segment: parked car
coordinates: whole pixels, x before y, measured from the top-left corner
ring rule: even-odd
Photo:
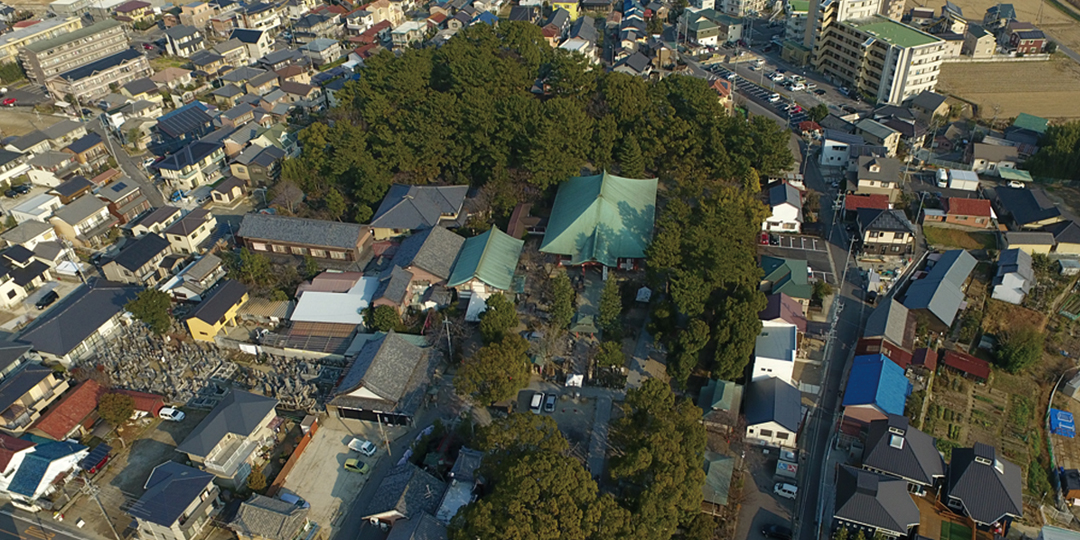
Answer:
[[[13,107],[15,106],[17,102],[17,98],[7,98],[2,101],[4,106]]]
[[[530,411],[536,414],[540,414],[544,400],[544,393],[540,392],[535,392],[532,397],[530,404]]]
[[[170,198],[170,202],[179,202],[183,200],[187,197],[187,194],[180,190],[178,190],[172,194]]]
[[[822,89],[817,89],[812,92],[816,95],[821,96],[822,96],[826,94],[826,90]],[[808,88],[809,90],[809,85]]]
[[[775,234],[769,234],[769,245],[775,246],[779,246],[780,242],[779,240],[779,236]]]
[[[157,160],[157,158],[153,157],[149,157],[144,159],[142,163],[144,168],[148,168],[152,166]]]
[[[32,189],[32,185],[29,183],[23,183],[25,184],[20,184],[13,187],[16,192],[20,194],[25,194],[29,193]]]
[[[766,537],[776,540],[792,540],[792,530],[789,528],[781,525],[769,524],[762,527],[761,534]]]
[[[737,74],[734,72],[730,72],[726,77],[727,80],[733,80],[737,79]]]
[[[761,233],[760,236],[759,240],[759,244],[764,245],[769,245],[769,236],[771,236],[767,233]]]
[[[372,442],[359,438],[353,438],[348,444],[348,448],[368,457],[373,456],[377,450],[377,446]]]
[[[278,495],[278,499],[282,501],[287,503],[292,504],[301,508],[310,508],[310,503],[298,496],[294,494],[285,492]]]
[[[1013,180],[1008,182],[1008,187],[1013,188],[1021,189],[1025,187],[1024,183],[1020,181]]]
[[[784,80],[784,76],[781,74],[777,72],[770,75],[769,78],[774,82],[781,82]]]
[[[775,494],[783,498],[791,499],[795,499],[797,494],[797,487],[791,484],[783,483],[777,483],[774,487],[774,494]]]
[[[345,470],[362,474],[367,474],[370,470],[370,466],[356,458],[352,458],[346,460],[343,466]]]
[[[186,416],[184,412],[171,407],[164,407],[159,411],[158,415],[161,419],[174,422],[180,422],[184,420]]]
[[[545,412],[554,412],[556,407],[556,402],[557,398],[556,394],[552,393],[545,394],[544,409]]]
[[[154,46],[152,44],[148,43],[143,43],[142,46],[144,50],[149,51],[153,50],[154,48]]]
[[[35,303],[35,307],[39,310],[43,310],[51,305],[60,298],[58,294],[55,290],[51,290],[46,293]]]
[[[817,88],[817,87],[816,83],[810,82],[809,82],[805,84],[807,92],[808,91],[813,90]]]
[[[876,304],[878,293],[872,290],[871,291],[867,291],[865,299],[866,303],[870,306],[874,306]]]
[[[9,189],[4,192],[5,196],[9,198],[15,198],[20,194],[17,192],[13,189]]]
[[[774,93],[769,96],[768,101],[772,103],[776,103],[776,102],[780,101],[781,97],[778,93]]]

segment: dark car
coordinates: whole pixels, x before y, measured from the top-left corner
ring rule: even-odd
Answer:
[[[761,534],[768,538],[776,540],[792,540],[792,531],[790,528],[779,525],[771,524],[762,527]]]
[[[26,194],[30,192],[32,188],[31,184],[27,183],[23,183],[13,187],[13,190],[20,194]]]
[[[780,244],[780,240],[778,235],[774,234],[770,234],[769,237],[769,244],[773,246],[777,246]]]
[[[51,290],[44,295],[36,302],[35,306],[38,310],[42,310],[48,307],[54,303],[59,297],[58,292]]]
[[[9,198],[16,198],[19,194],[18,192],[13,189],[9,189],[4,192],[5,196]]]
[[[827,94],[826,90],[818,88],[820,89],[814,89],[813,93],[820,96],[823,95]]]
[[[867,291],[865,299],[867,305],[874,306],[876,303],[878,294],[877,291],[870,290],[872,291]]]

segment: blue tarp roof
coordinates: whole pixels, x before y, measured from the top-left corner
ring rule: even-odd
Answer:
[[[1075,438],[1075,424],[1073,414],[1069,412],[1051,408],[1049,411],[1050,417],[1050,429],[1053,434],[1071,438]]]
[[[911,393],[912,388],[901,367],[880,353],[873,355],[863,355],[855,357],[844,396],[843,406],[873,405],[885,413],[903,415],[907,396]]]

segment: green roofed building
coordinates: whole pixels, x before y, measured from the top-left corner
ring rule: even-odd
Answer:
[[[704,469],[706,477],[703,487],[703,509],[708,507],[707,512],[714,515],[719,515],[728,502],[729,489],[734,469],[734,457],[707,451],[704,454]]]
[[[503,291],[511,290],[515,271],[525,240],[515,239],[497,228],[493,228],[479,235],[465,240],[460,250],[446,286],[477,292],[484,292],[487,287]]]
[[[1048,120],[1044,118],[1039,117],[1025,113],[1019,113],[1011,126],[1035,132],[1040,135],[1045,134],[1048,126]]]
[[[812,296],[812,288],[808,279],[808,268],[807,261],[767,256],[761,256],[761,266],[765,273],[762,284],[762,290],[768,294],[783,293],[802,303],[805,311]]]
[[[642,259],[651,240],[654,226],[657,179],[627,179],[604,172],[598,175],[572,178],[560,185],[541,247],[540,252],[562,255],[569,258],[569,264],[576,265],[595,262],[610,267],[616,267],[621,259]]]
[[[1010,181],[1018,181],[1026,183],[1032,182],[1032,178],[1029,172],[1024,170],[1015,169],[1007,167],[1002,167],[997,170],[999,175],[1003,180]]]

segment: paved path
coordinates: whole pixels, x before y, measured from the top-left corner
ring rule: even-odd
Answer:
[[[641,329],[631,360],[627,380],[626,388],[631,389],[640,387],[644,379],[648,377],[646,367],[653,340],[652,336],[648,333],[647,329],[649,321],[649,317],[647,315]]]
[[[588,467],[591,474],[595,477],[602,475],[605,464],[610,415],[612,406],[612,399],[607,396],[599,396],[597,400],[589,450]]]
[[[0,540],[80,540],[88,538],[93,538],[101,540],[112,540],[112,538],[100,538],[92,534],[89,528],[81,530],[75,528],[74,523],[67,521],[61,522],[53,521],[49,512],[42,512],[35,514],[16,509],[9,505],[0,508]]]
[[[87,128],[105,138],[110,137],[106,145],[126,176],[138,184],[143,194],[154,208],[164,206],[164,197],[155,185],[152,179],[148,179],[143,170],[140,159],[129,156],[126,151],[103,127],[99,119],[93,119],[87,123]]]

